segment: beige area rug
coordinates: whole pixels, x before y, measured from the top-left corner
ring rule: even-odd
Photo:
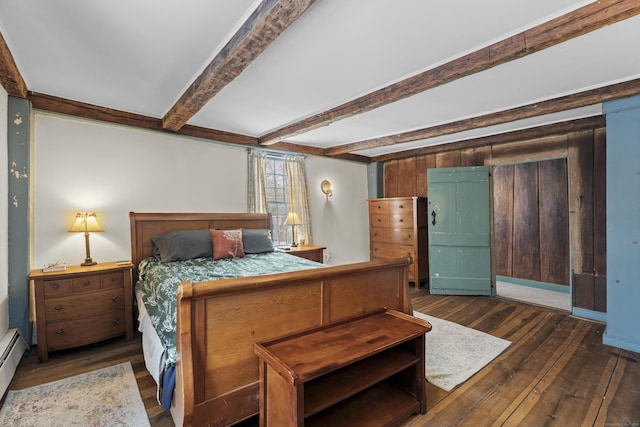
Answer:
[[[137,385],[130,362],[125,363],[22,390],[9,391],[4,404],[0,411],[0,426],[30,427],[41,426],[73,426],[94,427],[109,426],[146,427],[150,425]]]
[[[425,375],[428,382],[448,392],[468,379],[499,355],[509,346],[511,342],[452,322],[430,316],[414,311],[414,316],[428,321],[432,326],[432,330],[425,335],[426,348],[425,357]]]

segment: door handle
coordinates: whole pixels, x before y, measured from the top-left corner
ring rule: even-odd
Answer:
[[[436,224],[436,214],[434,209],[431,213],[432,219],[433,217],[432,224],[434,227]]]

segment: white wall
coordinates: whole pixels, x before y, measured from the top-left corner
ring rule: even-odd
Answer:
[[[73,265],[83,262],[85,254],[83,234],[67,232],[77,211],[95,211],[105,232],[91,234],[91,254],[94,261],[102,262],[130,258],[129,212],[246,212],[247,153],[245,148],[164,133],[57,115],[36,111],[34,115],[34,163],[32,171],[34,182],[34,246],[32,268],[38,268],[47,263],[58,261]],[[314,242],[326,245],[331,255],[330,263],[335,264],[368,260],[368,234],[366,204],[367,193],[366,168],[364,164],[308,156],[307,163]],[[330,179],[337,189],[328,203],[319,188],[321,179]]]
[[[306,161],[306,165],[312,223],[313,242],[327,247],[325,254],[325,262],[329,264],[342,264],[369,260],[369,235],[367,193],[367,165],[321,157],[310,157]],[[333,195],[328,198],[321,192],[320,185],[325,178],[332,183]]]
[[[8,128],[8,95],[4,88],[0,85],[0,146],[3,147],[0,151],[0,163],[2,170],[0,177],[0,284],[0,337],[2,337],[8,328],[8,221],[8,154],[7,150],[8,138],[7,134]]]

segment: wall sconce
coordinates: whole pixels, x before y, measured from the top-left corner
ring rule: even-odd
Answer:
[[[84,232],[85,238],[86,256],[85,261],[80,265],[85,266],[89,266],[97,264],[97,262],[93,261],[90,254],[90,249],[89,232],[99,232],[103,231],[96,218],[96,214],[92,212],[78,212],[75,221],[69,231],[72,232]]]
[[[295,227],[300,225],[302,224],[299,218],[296,213],[292,212],[290,212],[287,217],[285,221],[285,225],[290,225],[292,228],[292,241],[291,246],[293,247],[297,247],[298,245],[296,240]]]
[[[323,180],[321,183],[321,188],[322,192],[326,195],[327,201],[329,197],[332,196],[332,187],[331,183],[327,180]]]

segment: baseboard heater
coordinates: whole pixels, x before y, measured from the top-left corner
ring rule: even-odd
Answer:
[[[9,329],[0,342],[0,350],[1,354],[0,359],[0,397],[3,396],[9,385],[14,375],[19,362],[27,349],[27,345],[17,329]]]

